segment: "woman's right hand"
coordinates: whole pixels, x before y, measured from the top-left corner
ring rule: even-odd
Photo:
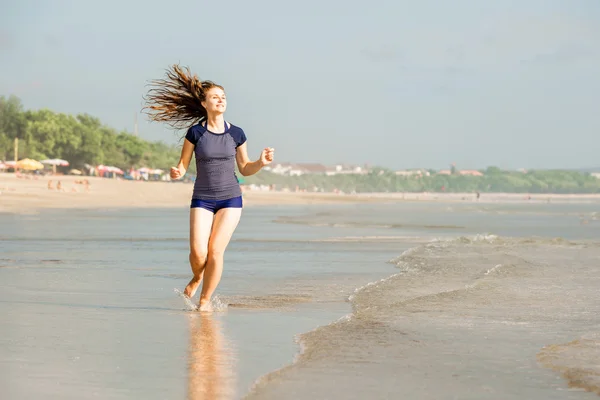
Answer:
[[[173,180],[179,179],[181,178],[183,174],[182,173],[178,167],[171,167],[170,171],[170,175],[171,179],[175,179]]]

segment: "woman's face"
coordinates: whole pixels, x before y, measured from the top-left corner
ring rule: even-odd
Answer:
[[[213,87],[206,92],[205,99],[202,104],[205,108],[209,114],[222,114],[225,112],[227,104],[225,92],[221,88]]]

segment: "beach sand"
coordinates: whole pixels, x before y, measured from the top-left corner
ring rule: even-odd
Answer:
[[[143,208],[182,207],[188,205],[192,192],[193,184],[178,182],[152,182],[73,176],[37,176],[19,177],[11,173],[0,173],[0,212],[17,213],[35,213],[43,209],[56,208],[100,209],[113,208]],[[348,194],[244,190],[244,206],[266,205],[319,204],[327,204],[361,202],[420,201],[538,202],[600,202],[600,195],[569,195],[547,194],[531,195],[530,200],[528,194],[484,193],[478,201],[473,193],[370,193]],[[87,179],[90,182],[88,191],[84,185],[75,182]],[[56,187],[57,181],[61,182],[62,190],[57,192]],[[52,180],[52,191],[47,185]]]

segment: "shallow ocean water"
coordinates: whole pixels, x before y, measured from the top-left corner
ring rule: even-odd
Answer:
[[[225,269],[215,300],[224,307],[211,315],[191,311],[174,290],[182,290],[190,276],[187,260],[187,209],[139,210],[49,211],[34,215],[0,215],[0,308],[2,312],[0,347],[0,383],[8,399],[42,395],[46,398],[242,398],[281,398],[295,390],[294,398],[362,398],[368,393],[378,399],[417,395],[426,398],[484,398],[583,398],[592,394],[568,386],[574,371],[582,370],[593,379],[595,371],[587,354],[597,348],[599,247],[592,242],[600,235],[599,204],[540,204],[416,203],[261,207],[247,208],[226,254]]]

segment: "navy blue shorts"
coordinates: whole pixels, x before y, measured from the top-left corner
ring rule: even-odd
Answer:
[[[220,209],[227,208],[242,208],[243,203],[242,196],[232,198],[223,200],[210,200],[196,199],[192,199],[190,208],[196,208],[200,207],[210,211],[215,215]]]

